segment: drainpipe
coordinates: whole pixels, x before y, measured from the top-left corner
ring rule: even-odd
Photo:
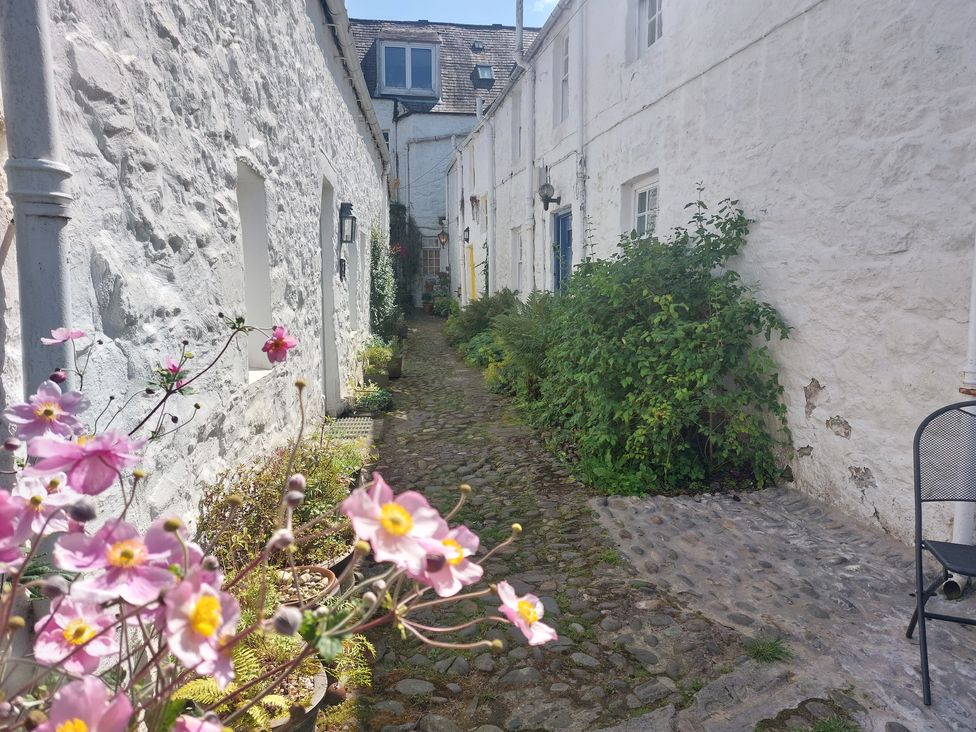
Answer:
[[[69,218],[68,207],[72,199],[66,188],[72,172],[62,161],[50,41],[50,28],[46,0],[0,0],[0,81],[6,125],[9,158],[5,166],[8,182],[8,194],[14,209],[23,347],[24,389],[29,394],[56,369],[64,367],[70,371],[74,365],[70,345],[43,346],[39,340],[54,328],[77,325],[71,322],[66,228]]]
[[[496,166],[494,117],[486,120],[490,133],[490,143],[489,190],[490,202],[489,206],[490,216],[487,229],[488,239],[488,250],[486,254],[486,259],[489,263],[488,278],[488,288],[489,294],[494,293],[496,289],[497,275],[496,267],[497,257],[497,215]]]
[[[535,98],[536,76],[535,67],[526,63],[524,58],[523,37],[523,0],[516,0],[516,46],[514,56],[515,63],[527,74],[528,108],[524,127],[526,138],[526,198],[529,215],[530,233],[531,290],[537,289],[536,270],[536,229],[535,200],[535,117],[536,109]]]
[[[968,347],[966,360],[963,366],[960,393],[971,396],[976,396],[976,254],[974,254],[971,282],[971,291],[968,330]],[[952,537],[952,543],[973,544],[973,534],[976,523],[976,504],[969,502],[957,502],[955,506]],[[969,579],[962,575],[952,574],[942,587],[946,599],[959,599]]]
[[[587,207],[586,192],[586,181],[587,177],[586,168],[585,133],[586,115],[586,74],[587,70],[586,59],[586,30],[587,26],[586,19],[587,4],[583,3],[580,9],[578,22],[579,34],[579,85],[577,157],[577,198],[579,202],[581,233],[585,232],[585,219]],[[580,252],[584,251],[586,244],[585,239],[581,238]]]

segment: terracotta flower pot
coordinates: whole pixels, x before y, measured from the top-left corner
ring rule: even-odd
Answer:
[[[329,683],[325,672],[321,672],[314,677],[314,687],[312,699],[302,715],[292,715],[278,718],[271,721],[271,729],[277,732],[315,732],[318,711],[327,692]]]
[[[335,575],[331,569],[316,565],[299,565],[293,570],[289,569],[285,571],[301,576],[303,574],[316,574],[325,578],[328,582],[323,590],[312,593],[303,590],[302,599],[304,603],[315,602],[321,602],[333,594],[338,590],[338,583]],[[292,606],[298,605],[298,600],[296,596],[282,601],[282,604]],[[287,588],[292,588],[294,584],[290,581],[282,584]]]
[[[423,302],[423,308],[424,312],[429,315],[433,313],[433,302]]]

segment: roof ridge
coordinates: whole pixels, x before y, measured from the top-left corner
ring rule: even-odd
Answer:
[[[380,19],[360,18],[353,18],[349,17],[350,23],[361,23],[365,24],[384,23],[411,25],[423,27],[427,26],[436,25],[466,28],[496,29],[505,30],[516,30],[516,26],[503,24],[488,24],[462,23],[447,21],[413,20]],[[541,31],[541,27],[531,26],[524,26],[523,30],[536,32]]]

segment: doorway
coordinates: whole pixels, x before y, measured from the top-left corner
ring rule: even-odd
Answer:
[[[572,211],[555,214],[553,224],[554,237],[553,246],[553,258],[554,292],[563,289],[571,274],[573,261],[572,244]]]

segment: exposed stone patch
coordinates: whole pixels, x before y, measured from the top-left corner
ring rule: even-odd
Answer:
[[[869,489],[873,489],[877,488],[877,484],[871,470],[867,467],[849,466],[850,479],[861,492],[863,498],[865,491]]]
[[[801,447],[797,449],[797,457],[807,457],[813,454],[813,447],[809,445]]]
[[[852,429],[849,423],[839,415],[836,415],[826,420],[826,427],[836,435],[840,436],[846,439],[850,439]]]
[[[827,388],[819,382],[816,378],[812,378],[809,384],[804,387],[805,403],[805,413],[806,417],[810,417],[815,409],[818,405],[820,394]]]

